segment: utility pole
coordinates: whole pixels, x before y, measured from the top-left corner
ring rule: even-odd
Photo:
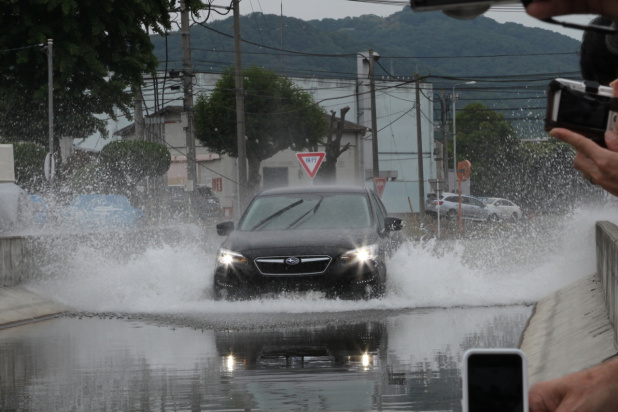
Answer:
[[[54,136],[53,129],[54,131],[53,116],[53,40],[48,38],[47,43],[48,65],[48,124],[49,130],[49,152],[53,157],[53,153],[54,145],[53,147]]]
[[[53,39],[47,39],[47,45],[44,49],[44,51],[47,55],[48,65],[48,124],[49,146],[49,152],[46,156],[44,163],[44,169],[45,177],[51,184],[53,181],[55,171],[54,148],[54,139],[53,104]]]
[[[447,144],[448,140],[448,126],[446,118],[447,112],[446,99],[446,95],[445,90],[442,90],[440,99],[441,103],[441,111],[442,133],[442,138],[443,142],[442,147],[442,162],[443,172],[442,177],[448,182],[448,148]]]
[[[247,174],[245,130],[245,119],[244,96],[242,69],[240,26],[239,0],[233,0],[234,30],[235,62],[236,110],[237,132],[238,170],[238,187],[239,205],[238,216],[247,204]]]
[[[425,212],[425,202],[424,179],[423,156],[421,126],[420,92],[420,79],[417,73],[415,76],[416,80],[416,117],[417,139],[418,163],[419,189],[419,216],[422,222]]]
[[[375,90],[374,67],[374,57],[373,50],[369,48],[369,69],[370,85],[371,107],[372,140],[373,171],[373,178],[380,177],[379,164],[378,152],[377,129],[376,106]]]
[[[135,127],[135,136],[137,140],[145,140],[144,129],[144,121],[142,103],[141,94],[139,88],[134,88],[134,111],[135,123],[134,121]]]
[[[193,71],[191,59],[190,27],[189,24],[189,13],[184,0],[180,0],[181,23],[182,45],[183,79],[183,89],[184,95],[183,104],[183,108],[186,118],[186,126],[185,130],[186,136],[187,178],[185,186],[186,191],[193,192],[194,186],[197,182],[196,169],[196,161],[195,142],[193,130],[193,118],[194,112],[192,83],[193,85]]]

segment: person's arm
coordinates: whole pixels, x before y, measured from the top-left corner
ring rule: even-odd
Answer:
[[[583,371],[567,375],[563,377],[538,383],[532,386],[529,391],[529,412],[613,412],[618,410],[618,359],[614,359]]]
[[[614,0],[536,0],[529,4],[526,8],[527,13],[533,17],[540,19],[545,19],[551,17],[572,14],[590,14],[601,15],[615,19],[618,19],[618,2]]]
[[[574,167],[583,173],[584,177],[592,183],[600,186],[612,194],[618,197],[618,122],[612,131],[606,132],[605,139],[607,149],[601,147],[589,139],[577,133],[561,128],[557,128],[550,131],[550,135],[569,144],[575,148],[577,152],[574,161]],[[614,96],[618,96],[618,82],[614,81],[612,85]]]

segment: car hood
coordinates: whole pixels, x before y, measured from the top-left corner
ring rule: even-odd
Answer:
[[[308,254],[323,254],[336,255],[363,245],[378,243],[379,237],[374,228],[362,228],[360,229],[352,229],[288,230],[242,231],[234,230],[223,243],[221,247],[241,253],[250,259],[261,256],[280,256]]]

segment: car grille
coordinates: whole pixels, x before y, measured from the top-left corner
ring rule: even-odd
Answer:
[[[320,256],[291,256],[264,257],[256,258],[255,263],[262,275],[313,275],[325,272],[331,261],[331,257],[326,255]],[[298,263],[294,264],[286,263],[286,260],[294,261],[297,259]]]

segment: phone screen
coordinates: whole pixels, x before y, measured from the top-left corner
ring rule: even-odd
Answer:
[[[524,395],[523,360],[520,355],[503,353],[491,354],[470,354],[468,361],[467,375],[468,383],[468,412],[524,412]]]
[[[609,112],[609,104],[610,98],[602,96],[591,96],[581,92],[572,90],[566,87],[561,90],[559,109],[557,119],[558,122],[605,131],[607,127]]]

